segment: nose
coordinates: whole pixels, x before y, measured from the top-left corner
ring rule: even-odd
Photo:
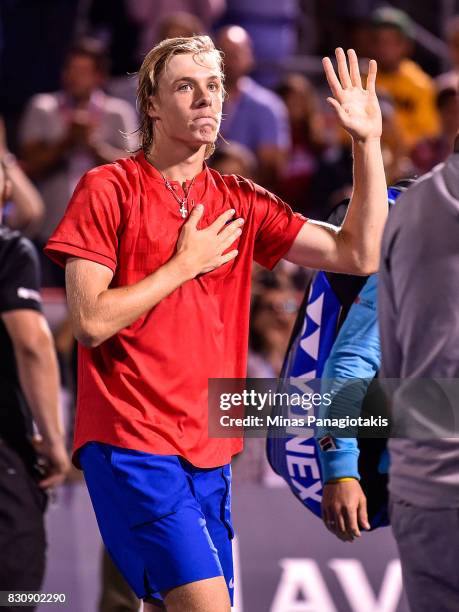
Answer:
[[[199,108],[204,108],[212,105],[212,98],[209,91],[207,87],[200,87],[196,88],[196,92],[195,105]]]

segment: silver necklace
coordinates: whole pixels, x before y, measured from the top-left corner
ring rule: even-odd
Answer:
[[[179,211],[183,219],[187,218],[188,212],[188,200],[195,178],[193,178],[188,188],[185,193],[185,197],[181,198],[176,194],[173,187],[165,176],[161,174],[163,179],[166,187],[171,193],[180,206]]]

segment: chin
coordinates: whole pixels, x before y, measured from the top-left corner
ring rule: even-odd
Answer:
[[[197,130],[194,134],[195,137],[203,143],[208,144],[214,143],[217,138],[218,130],[213,126],[204,126]]]

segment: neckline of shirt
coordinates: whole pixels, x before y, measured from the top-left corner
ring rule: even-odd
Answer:
[[[151,164],[147,160],[143,151],[140,151],[135,157],[136,160],[141,166],[149,177],[161,183],[166,187],[164,178],[160,172]],[[206,162],[204,162],[203,170],[194,177],[194,179],[186,180],[185,183],[188,187],[193,182],[194,187],[195,186],[204,184],[209,171]],[[181,182],[167,179],[171,185],[177,185],[181,187]]]

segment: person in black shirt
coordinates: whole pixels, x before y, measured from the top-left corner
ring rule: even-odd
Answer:
[[[46,543],[43,516],[46,505],[46,491],[62,482],[69,468],[69,461],[64,442],[64,434],[58,406],[59,374],[52,336],[41,310],[40,288],[40,272],[37,254],[31,242],[17,231],[13,231],[0,224],[0,537],[0,591],[39,590],[44,576]],[[8,195],[9,185],[5,166],[0,161],[0,211]],[[39,434],[34,436],[34,422]]]

